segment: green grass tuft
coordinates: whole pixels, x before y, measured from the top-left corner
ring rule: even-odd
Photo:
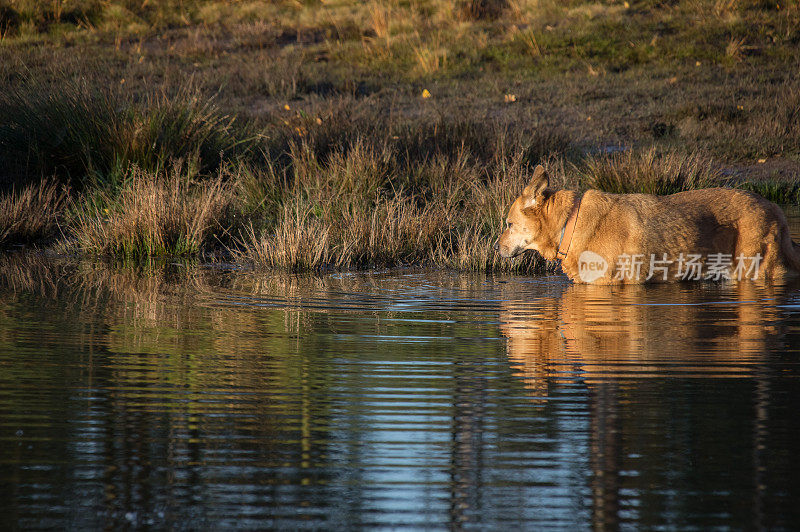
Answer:
[[[781,205],[800,205],[800,183],[795,182],[770,180],[764,181],[747,181],[740,184],[738,187],[756,193],[768,200]]]
[[[150,172],[134,167],[129,171],[124,184],[113,196],[100,192],[101,199],[87,204],[73,216],[70,230],[79,249],[85,252],[128,259],[152,256],[177,255],[196,255],[208,244],[216,232],[221,232],[221,221],[230,209],[233,196],[228,185],[219,177],[198,183],[193,181],[194,173],[179,166],[175,166],[168,171]]]
[[[102,181],[113,179],[133,166],[145,171],[157,172],[175,160],[195,160],[201,174],[213,174],[225,163],[251,152],[256,138],[236,125],[234,119],[219,112],[212,101],[200,98],[188,89],[183,89],[172,95],[163,94],[149,95],[135,102],[121,91],[91,87],[85,84],[68,82],[57,90],[30,81],[0,95],[0,176],[7,182],[23,182],[54,175],[81,188],[90,179]]]

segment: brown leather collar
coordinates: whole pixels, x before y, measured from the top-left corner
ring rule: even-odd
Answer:
[[[562,231],[562,232],[556,257],[563,260],[566,257],[569,250],[575,227],[582,198],[580,195],[574,203],[567,221]]]

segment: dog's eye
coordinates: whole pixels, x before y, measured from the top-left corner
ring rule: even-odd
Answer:
[[[512,227],[513,223],[509,221],[505,222],[507,223],[507,227],[510,227],[508,228]]]

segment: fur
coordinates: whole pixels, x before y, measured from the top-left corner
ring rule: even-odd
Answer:
[[[665,196],[642,194],[613,194],[591,189],[582,196],[577,222],[568,253],[561,265],[563,270],[573,281],[582,282],[580,258],[583,251],[591,251],[604,259],[608,267],[604,274],[591,282],[605,284],[624,282],[667,281],[679,280],[679,256],[700,255],[702,264],[707,267],[709,254],[725,254],[731,257],[733,271],[738,257],[761,257],[757,271],[743,272],[741,279],[775,279],[800,271],[800,247],[792,241],[784,213],[777,205],[751,192],[725,188],[714,188],[687,191]],[[562,232],[572,207],[578,196],[576,191],[550,189],[547,172],[539,165],[529,184],[511,206],[506,220],[508,225],[498,241],[499,254],[510,258],[531,249],[539,253],[546,259],[554,261]],[[642,274],[636,277],[625,275],[625,267],[619,263],[619,257],[643,255]],[[661,274],[646,279],[651,257],[662,259],[665,254],[670,263],[665,280]]]

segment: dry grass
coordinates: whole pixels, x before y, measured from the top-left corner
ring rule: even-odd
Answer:
[[[385,5],[381,2],[376,2],[374,1],[369,4],[368,9],[371,25],[371,26],[376,38],[388,41],[390,35],[391,17],[391,5]]]
[[[130,172],[125,184],[117,194],[101,193],[101,197],[76,215],[71,230],[77,240],[78,247],[85,252],[130,258],[163,255],[197,254],[220,227],[220,221],[230,207],[232,196],[230,189],[220,177],[200,183],[191,183],[192,174],[177,166],[169,171],[150,173],[134,167]]]
[[[740,0],[713,0],[712,10],[715,16],[719,17],[731,14],[733,12],[737,9],[740,3]]]
[[[436,206],[418,207],[410,200],[402,198],[380,199],[374,204],[357,209],[352,205],[338,213],[330,211],[319,212],[305,204],[295,202],[284,205],[275,224],[258,232],[252,225],[246,231],[236,254],[239,260],[269,267],[292,270],[313,270],[323,268],[341,268],[391,266],[422,262],[435,246],[442,226],[450,222],[448,213],[437,210]]]
[[[19,168],[18,181],[49,169],[66,182],[77,180],[84,185],[67,215],[67,240],[60,249],[70,251],[70,246],[94,254],[133,258],[161,255],[195,255],[227,246],[239,260],[281,269],[349,268],[427,263],[472,269],[514,269],[517,265],[500,260],[490,247],[498,234],[503,207],[521,185],[528,168],[548,154],[568,152],[571,142],[558,132],[512,131],[502,125],[439,118],[435,123],[398,121],[374,109],[362,116],[335,111],[317,116],[286,108],[277,122],[260,135],[263,158],[242,159],[233,152],[218,154],[212,165],[199,147],[210,137],[184,125],[198,122],[205,114],[191,112],[173,128],[164,128],[149,151],[119,162],[128,142],[118,141],[110,132],[130,129],[130,121],[114,119],[113,98],[83,99],[76,91],[66,91],[66,101],[43,91],[22,114],[33,116],[43,107],[60,120],[40,121],[24,128],[18,119],[8,119],[0,137],[9,146],[23,147],[22,138],[48,138],[48,128],[57,127],[69,146],[35,144],[36,164]],[[111,144],[106,158],[100,158],[93,147]],[[230,134],[222,145],[238,146],[240,137]],[[65,158],[70,146],[76,146],[77,161]],[[213,122],[208,130],[212,138],[218,130]],[[503,187],[494,174],[507,176]],[[202,102],[188,109],[207,109]],[[16,103],[22,109],[25,103],[18,97]],[[509,160],[508,150],[518,154]]]
[[[493,249],[506,209],[526,183],[535,163],[548,164],[556,187],[595,188],[618,193],[639,192],[662,194],[725,183],[718,166],[706,155],[662,148],[630,149],[608,155],[583,154],[569,136],[555,128],[543,128],[524,119],[517,122],[423,116],[419,119],[395,118],[375,108],[349,106],[310,113],[286,105],[258,137],[263,157],[246,159],[222,154],[213,166],[204,166],[194,147],[208,137],[190,134],[195,128],[167,130],[162,139],[183,149],[154,148],[160,154],[155,168],[141,168],[132,161],[99,179],[82,173],[86,186],[70,211],[64,214],[62,201],[53,202],[53,219],[65,215],[68,240],[63,249],[127,258],[161,255],[194,255],[227,249],[236,260],[275,269],[308,270],[425,264],[465,270],[543,272],[547,266],[534,256],[520,261],[503,260]],[[82,138],[86,146],[101,145],[106,129],[83,130],[77,119],[63,122],[65,138]],[[775,113],[791,113],[792,96]],[[16,203],[34,210],[32,199]],[[237,145],[238,137],[231,132],[228,145]],[[40,157],[47,159],[48,149],[39,148]],[[99,115],[110,108],[102,101]],[[189,115],[190,124],[203,115]],[[83,115],[92,114],[88,102]],[[60,178],[73,178],[71,171]]]
[[[654,148],[643,152],[631,150],[619,153],[589,157],[575,167],[585,187],[616,193],[628,193],[669,194],[691,189],[706,188],[725,184],[725,180],[718,166],[710,159],[698,154],[685,154],[672,152],[660,153]]]
[[[18,192],[14,190],[0,197],[0,244],[19,243],[29,243],[55,236],[58,228],[59,218],[66,203],[67,197],[66,188],[53,181],[42,179],[39,183],[27,186]]]
[[[736,61],[742,61],[744,56],[745,44],[745,38],[741,37],[739,38],[731,37],[726,47],[725,52],[726,56]]]
[[[428,75],[435,73],[445,66],[447,61],[447,53],[446,49],[433,45],[424,44],[412,47],[418,70],[421,74]]]
[[[267,266],[294,270],[317,269],[324,267],[345,268],[396,264],[424,261],[443,227],[447,227],[452,215],[451,210],[442,210],[441,202],[422,203],[400,190],[393,192],[390,180],[397,180],[396,168],[389,168],[389,152],[368,147],[363,140],[357,139],[349,149],[333,152],[323,162],[307,143],[292,146],[293,182],[278,200],[274,209],[278,211],[277,218],[266,217],[260,229],[250,226],[244,233],[235,252],[239,259]]]
[[[258,230],[251,224],[245,231],[238,245],[233,251],[238,261],[251,263],[272,268],[291,270],[314,270],[331,263],[332,254],[329,230],[320,220],[312,216],[310,212],[301,205],[286,205],[282,209],[275,223],[270,230],[265,228]]]
[[[543,54],[543,50],[536,38],[534,31],[530,30],[522,31],[515,31],[512,36],[512,38],[520,42],[531,57],[535,59],[541,58]]]
[[[74,208],[55,207],[69,237],[66,246],[109,255],[198,254],[230,247],[239,260],[281,269],[349,268],[416,263],[464,269],[542,271],[538,261],[504,261],[492,250],[504,212],[536,163],[547,163],[560,184],[622,192],[664,193],[721,183],[720,165],[744,166],[764,158],[800,159],[799,83],[794,75],[800,23],[799,9],[746,0],[678,0],[674,2],[557,2],[553,0],[473,0],[410,2],[329,2],[186,0],[155,2],[72,0],[56,6],[31,0],[0,0],[0,34],[0,191],[36,183],[45,175],[76,186]],[[599,155],[606,146],[621,146],[622,153]],[[184,161],[179,178],[172,173],[177,161]]]
[[[467,270],[508,270],[541,271],[545,263],[534,259],[521,262],[502,260],[492,247],[501,230],[501,220],[508,205],[530,176],[521,150],[516,157],[503,160],[489,170],[476,163],[466,151],[460,151],[449,158],[440,155],[417,163],[412,176],[408,176],[395,151],[387,147],[371,148],[362,140],[356,140],[350,149],[332,152],[322,160],[307,143],[294,146],[291,155],[292,181],[259,222],[254,219],[232,250],[237,260],[267,267],[294,270],[329,268],[354,268],[424,264]],[[280,182],[272,176],[270,182]]]
[[[477,271],[522,270],[531,272],[543,270],[544,262],[533,257],[526,261],[515,262],[502,259],[493,248],[501,226],[499,219],[476,220],[476,204],[464,206],[464,211],[446,206],[446,199],[419,207],[413,199],[395,197],[382,199],[362,210],[347,209],[340,218],[332,213],[316,213],[306,205],[296,203],[285,205],[276,223],[259,231],[252,226],[246,231],[235,252],[238,261],[273,268],[293,270],[341,269],[422,264]]]

